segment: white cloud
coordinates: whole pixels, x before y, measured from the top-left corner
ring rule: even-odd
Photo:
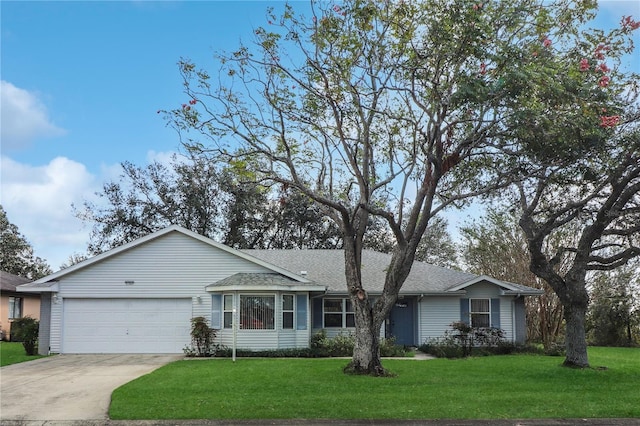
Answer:
[[[176,156],[180,159],[187,159],[183,155],[179,153],[174,151],[158,152],[154,150],[147,151],[147,163],[150,164],[156,162],[166,165],[170,165],[173,161],[173,157]]]
[[[1,202],[10,222],[16,225],[34,249],[35,255],[45,259],[55,271],[73,253],[84,253],[89,237],[90,227],[84,227],[82,222],[73,215],[71,204],[82,205],[83,200],[93,200],[101,184],[94,175],[88,172],[84,165],[64,157],[57,157],[44,166],[35,166],[19,163],[3,155],[1,161],[2,177],[1,188],[2,198]]]
[[[0,87],[1,136],[3,151],[19,149],[29,144],[35,139],[43,137],[53,137],[65,134],[65,130],[55,125],[49,117],[47,109],[43,102],[34,94],[26,90],[19,88],[8,82],[1,80]]]
[[[89,201],[99,204],[102,200],[96,196],[96,192],[102,192],[103,184],[108,181],[119,181],[122,173],[121,164],[102,165],[98,176],[90,172],[85,165],[61,156],[55,158],[45,165],[37,166],[18,162],[6,156],[1,157],[0,201],[7,214],[9,221],[17,226],[20,232],[34,248],[35,255],[44,259],[55,270],[68,261],[69,256],[76,254],[85,254],[92,223],[85,224],[73,214],[72,204],[81,209],[84,201]],[[148,164],[153,161],[168,162],[173,153],[149,151],[148,156]]]

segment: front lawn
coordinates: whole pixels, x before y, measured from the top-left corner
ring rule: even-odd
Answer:
[[[0,367],[13,364],[32,360],[37,359],[42,357],[41,355],[27,356],[24,348],[22,343],[14,342],[8,342],[2,341],[0,344]]]
[[[383,364],[398,375],[394,378],[378,378],[344,375],[341,370],[347,362],[343,359],[238,359],[235,364],[229,359],[188,360],[172,363],[121,387],[113,393],[110,414],[112,419],[419,419],[449,418],[470,419],[532,418],[587,418],[640,417],[640,349],[624,348],[590,348],[590,361],[594,367],[605,366],[609,369],[576,370],[560,367],[563,358],[531,355],[498,356],[453,360],[441,359],[426,361],[404,360],[384,360]]]

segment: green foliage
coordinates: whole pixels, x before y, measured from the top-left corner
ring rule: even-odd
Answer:
[[[300,424],[300,418],[312,423],[313,419],[357,420],[371,423],[372,419],[386,420],[390,423],[400,420],[412,420],[414,424],[423,419],[496,419],[496,423],[505,423],[505,419],[566,419],[640,418],[637,384],[640,380],[640,349],[626,348],[588,348],[594,365],[608,368],[579,370],[561,368],[558,357],[527,355],[489,356],[456,360],[438,359],[425,361],[405,360],[388,360],[384,363],[397,375],[393,378],[377,378],[342,374],[345,359],[241,359],[234,363],[224,358],[198,361],[185,360],[172,363],[124,385],[113,392],[109,412],[110,419],[189,419],[192,423],[197,419],[209,419],[229,422],[233,420],[267,419],[273,422],[283,418]]]
[[[510,202],[501,201],[491,205],[483,216],[461,228],[461,234],[464,240],[462,244],[464,263],[468,266],[468,271],[480,275],[487,275],[497,279],[543,289],[545,293],[540,296],[525,298],[527,325],[527,340],[542,343],[546,347],[563,337],[563,308],[558,298],[549,285],[534,275],[530,270],[531,259],[524,234],[518,223],[518,217]],[[553,254],[560,247],[572,244],[575,232],[568,231],[556,234],[545,249],[546,253]],[[567,266],[560,264],[557,270],[564,270]]]
[[[42,259],[34,255],[33,248],[23,235],[19,232],[18,227],[10,222],[3,207],[0,204],[0,270],[15,275],[34,280],[41,278],[53,272],[48,264]]]
[[[216,347],[214,342],[217,332],[216,330],[209,327],[207,319],[201,316],[199,317],[195,317],[191,319],[191,347],[184,348],[184,351],[187,356],[201,357],[209,357],[216,353]]]
[[[350,357],[353,353],[355,340],[353,334],[340,334],[332,338],[327,337],[325,330],[321,330],[311,337],[311,344],[310,346],[314,353],[322,357]]]
[[[354,348],[354,334],[340,334],[332,338],[328,338],[324,329],[312,335],[310,347],[314,357],[348,357],[352,356]],[[380,344],[380,356],[385,357],[402,357],[407,356],[408,351],[402,346],[396,344],[393,338],[381,339]]]
[[[501,355],[513,353],[517,351],[517,345],[504,339],[504,330],[493,328],[474,328],[463,322],[456,322],[451,324],[451,330],[446,330],[442,337],[429,339],[419,347],[420,350],[440,358],[462,358],[474,355]]]
[[[268,350],[250,350],[241,348],[236,350],[236,357],[241,358],[251,357],[268,358],[312,358],[316,356],[310,348],[288,348]],[[226,347],[221,347],[216,350],[214,357],[223,358],[231,358],[233,354],[232,348]]]
[[[351,334],[342,334],[338,335],[333,338],[328,338],[325,330],[321,330],[311,336],[311,343],[309,348],[292,348],[254,351],[256,350],[236,349],[236,357],[254,357],[277,358],[283,357],[298,358],[349,357],[353,355],[354,343],[354,336]],[[404,346],[396,345],[394,339],[383,339],[380,343],[380,348],[381,356],[386,357],[405,357],[408,353]],[[232,357],[232,349],[227,347],[221,347],[216,350],[215,357]]]
[[[590,296],[591,302],[587,317],[587,337],[590,344],[602,346],[632,346],[640,344],[640,299],[638,298],[639,278],[638,272],[634,270],[635,265],[630,266],[607,274],[601,273],[594,278]]]
[[[582,182],[583,169],[568,166],[605,152],[625,106],[621,96],[631,92],[633,78],[618,67],[621,55],[631,51],[631,30],[615,29],[606,33],[589,29],[597,6],[595,2],[517,0],[489,2],[426,0],[400,1],[347,0],[338,4],[314,3],[311,15],[297,14],[287,5],[281,13],[269,11],[269,25],[257,26],[253,42],[217,56],[221,72],[217,87],[212,86],[207,73],[186,60],[179,65],[187,97],[197,100],[197,108],[177,108],[168,117],[186,140],[212,140],[209,146],[186,144],[235,159],[254,161],[256,181],[289,186],[317,201],[342,230],[344,245],[353,249],[346,273],[349,288],[362,288],[359,257],[372,215],[381,218],[393,232],[394,261],[389,265],[384,301],[395,300],[432,218],[439,212],[478,195],[490,193],[544,171],[547,165],[559,166],[551,178],[560,184]],[[359,315],[368,315],[371,329],[356,332],[369,333],[380,326],[389,307],[380,303],[372,310],[362,304],[355,305]],[[376,355],[374,346],[361,361]],[[589,67],[583,70],[580,62],[588,57]],[[530,186],[520,192],[528,195]]]
[[[13,320],[11,327],[11,340],[17,342],[21,342],[27,355],[37,355],[37,349],[39,329],[39,321],[29,316],[26,316],[21,318]]]
[[[244,160],[225,163],[223,158],[210,158],[195,154],[187,158],[174,156],[169,165],[155,162],[143,168],[128,162],[122,163],[123,173],[119,180],[106,183],[100,196],[107,201],[99,205],[86,201],[82,209],[75,212],[82,220],[93,224],[88,252],[96,254],[136,239],[172,224],[176,224],[235,248],[337,248],[341,243],[338,229],[308,197],[285,188],[269,188],[250,181],[251,164]]]
[[[24,347],[21,343],[17,342],[12,342],[0,341],[0,367],[5,367],[3,366],[29,361],[43,357],[44,356],[38,355],[26,355]]]

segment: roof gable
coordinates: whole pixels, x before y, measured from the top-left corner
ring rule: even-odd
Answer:
[[[449,289],[449,291],[461,291],[472,285],[482,282],[486,282],[500,287],[503,289],[503,293],[508,294],[534,295],[543,293],[543,291],[526,286],[496,279],[486,275],[481,275],[469,281],[454,286]]]
[[[179,226],[172,225],[168,227],[133,241],[100,254],[54,273],[28,284],[23,285],[22,287],[40,287],[45,283],[58,280],[65,276],[77,271],[83,269],[117,255],[152,242],[157,239],[170,233],[178,233],[202,242],[210,246],[254,263],[299,282],[305,283],[309,282],[309,280],[292,272],[254,257],[249,254],[216,242],[208,238]]]

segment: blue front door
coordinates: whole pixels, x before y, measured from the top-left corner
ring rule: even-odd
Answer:
[[[395,338],[395,343],[400,345],[411,346],[415,346],[415,323],[414,319],[415,305],[415,298],[406,297],[402,299],[398,299],[391,311],[389,319],[390,324],[389,331],[390,336]]]

